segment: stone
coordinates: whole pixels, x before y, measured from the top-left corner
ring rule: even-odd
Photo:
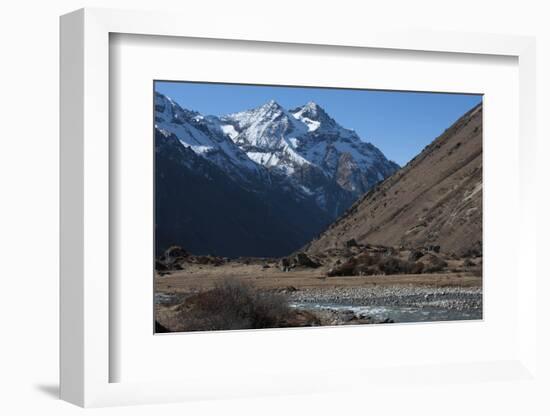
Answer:
[[[284,272],[288,272],[290,269],[290,262],[288,258],[282,258],[279,262],[279,266],[280,270]]]
[[[309,257],[306,253],[302,252],[298,252],[290,258],[289,262],[291,267],[301,267],[316,268],[320,266],[320,264]]]
[[[168,269],[168,267],[163,263],[158,260],[156,260],[155,263],[155,269],[158,271],[167,271]]]
[[[347,248],[356,247],[359,245],[355,239],[351,239],[347,241],[346,242],[345,244]]]
[[[190,255],[189,254],[186,250],[179,246],[171,246],[171,247],[167,249],[164,253],[165,258],[170,258],[187,257]]]
[[[410,254],[409,252],[408,260],[414,262],[415,262],[424,256],[424,252],[423,252],[420,250],[411,250]]]

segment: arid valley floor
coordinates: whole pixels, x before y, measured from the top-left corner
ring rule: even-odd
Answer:
[[[221,285],[241,284],[257,293],[273,296],[289,305],[291,311],[273,326],[283,327],[456,320],[482,319],[482,295],[481,258],[455,259],[437,253],[406,250],[398,251],[381,247],[371,247],[367,250],[359,246],[335,252],[323,259],[326,265],[320,264],[318,258],[312,258],[302,253],[287,260],[251,258],[230,260],[208,256],[191,256],[176,258],[173,269],[157,272],[155,276],[155,301],[157,328],[159,332],[177,332],[191,330],[212,329],[207,324],[195,321],[191,326],[187,319],[195,309],[201,307],[201,296],[219,289]],[[382,274],[378,267],[389,267],[386,263],[397,268],[406,267],[405,273]],[[430,270],[429,265],[436,264],[431,273],[410,273],[416,270],[409,268],[415,264],[422,264],[424,269]],[[337,267],[327,265],[340,263]],[[211,310],[215,313],[218,304]],[[354,269],[348,268],[354,263]]]

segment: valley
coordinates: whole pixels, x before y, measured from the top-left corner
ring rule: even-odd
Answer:
[[[346,264],[354,253],[362,253],[361,247],[350,251],[345,250],[323,259],[303,256],[289,269],[287,265],[296,255],[287,260],[270,258],[248,258],[228,259],[198,256],[175,257],[170,266],[159,266],[155,276],[155,295],[156,319],[163,327],[175,332],[190,330],[181,311],[189,299],[214,290],[222,285],[235,282],[259,293],[264,293],[282,298],[298,315],[284,324],[289,327],[375,323],[414,322],[441,320],[482,319],[482,294],[481,259],[461,259],[436,256],[446,264],[428,273],[412,273],[416,270],[388,270],[389,274],[369,274],[351,271],[335,276],[333,263]],[[401,253],[384,248],[383,255],[378,261],[402,259],[404,265],[414,252],[405,250]],[[434,261],[430,252],[426,252],[424,262]],[[301,314],[311,314],[312,318],[308,320]],[[209,323],[203,322],[205,330]]]
[[[483,319],[482,168],[482,104],[466,112],[403,167],[391,162],[379,149],[361,139],[355,132],[341,126],[313,101],[289,110],[272,100],[257,108],[217,117],[186,110],[167,97],[157,93],[155,109],[155,226],[156,250],[154,284],[156,332],[172,332],[470,320]]]

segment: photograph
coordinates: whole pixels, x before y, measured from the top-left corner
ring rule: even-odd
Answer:
[[[477,320],[483,319],[483,204],[483,94],[405,91],[299,86],[263,85],[157,80],[153,81],[154,205],[154,333],[168,333]]]

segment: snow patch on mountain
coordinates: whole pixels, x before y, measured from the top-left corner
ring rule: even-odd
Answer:
[[[220,126],[222,130],[223,133],[233,140],[239,133],[235,130],[234,126],[229,124],[225,124]]]

